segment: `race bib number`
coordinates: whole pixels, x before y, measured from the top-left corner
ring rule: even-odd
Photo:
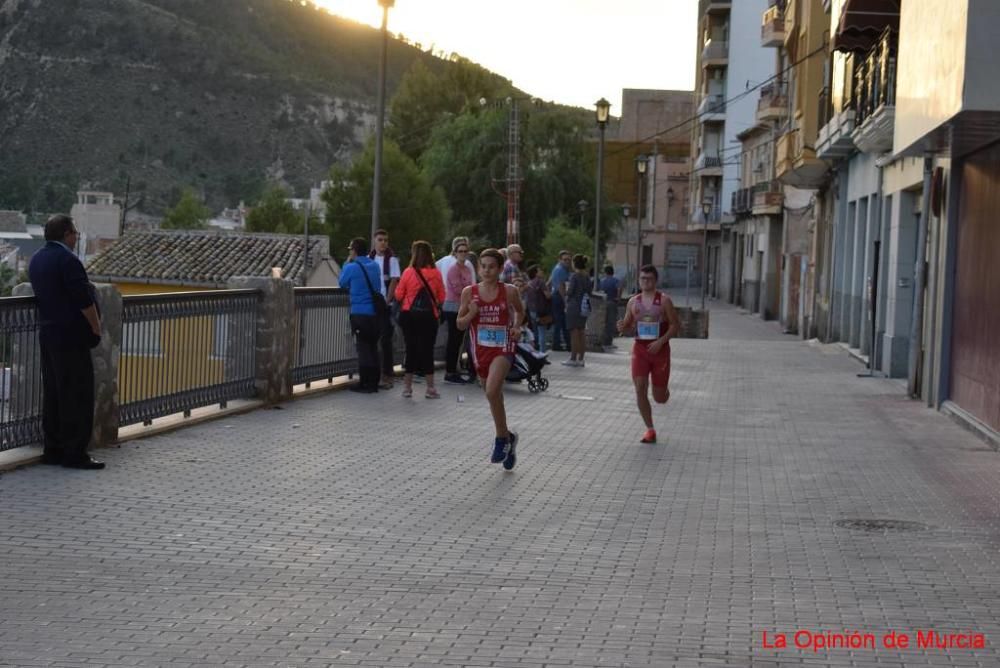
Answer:
[[[637,338],[640,340],[654,340],[659,338],[660,322],[649,322],[641,321],[637,323]]]
[[[506,326],[480,326],[477,331],[477,342],[479,346],[493,348],[504,348],[507,344],[507,336],[508,334]]]

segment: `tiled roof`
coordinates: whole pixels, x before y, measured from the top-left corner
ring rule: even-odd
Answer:
[[[18,211],[4,210],[0,210],[0,232],[26,232],[26,228],[25,215]]]
[[[204,231],[158,230],[127,233],[88,264],[88,272],[92,280],[109,281],[129,281],[203,286],[224,287],[229,278],[239,276],[270,277],[272,267],[282,267],[284,276],[298,285],[305,285],[303,273],[303,235],[231,233]],[[329,259],[329,241],[327,236],[309,236],[309,264],[311,271]]]

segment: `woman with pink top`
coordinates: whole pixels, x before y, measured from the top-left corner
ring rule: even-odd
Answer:
[[[446,296],[443,309],[445,313],[448,329],[446,352],[446,374],[444,379],[446,383],[463,384],[472,382],[471,378],[465,378],[457,372],[459,358],[461,354],[461,346],[465,333],[458,329],[456,323],[463,288],[475,284],[475,279],[470,263],[466,262],[469,252],[468,242],[459,242],[455,245],[454,252],[456,260],[448,270],[445,279]]]
[[[396,287],[395,298],[401,303],[400,324],[403,331],[406,347],[404,385],[403,398],[412,398],[413,374],[423,374],[427,383],[426,398],[431,399],[440,398],[434,383],[434,364],[433,355],[442,303],[445,298],[445,290],[440,271],[435,267],[433,254],[429,242],[419,240],[413,242],[411,250],[411,263],[403,273]]]

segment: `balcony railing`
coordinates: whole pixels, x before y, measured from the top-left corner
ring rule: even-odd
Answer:
[[[887,29],[876,45],[862,61],[856,63],[852,98],[856,115],[856,123],[859,125],[885,107],[895,107],[896,47],[896,39],[891,30]]]
[[[712,39],[705,43],[702,53],[702,63],[709,61],[726,61],[728,58],[728,42],[718,39]]]
[[[771,120],[781,118],[787,115],[788,100],[787,95],[787,84],[783,81],[774,81],[763,86],[760,90],[760,97],[758,102],[757,117],[758,121]]]
[[[702,116],[716,114],[724,114],[726,110],[726,100],[724,96],[719,94],[711,94],[704,97],[701,102],[698,109],[698,114]]]
[[[34,297],[13,297],[0,300],[0,356],[3,364],[0,379],[0,451],[40,442],[42,437],[41,426],[41,413],[42,403],[40,369],[41,361],[38,339],[38,316]]]
[[[750,188],[742,188],[732,193],[731,210],[734,215],[747,214],[752,210],[752,192]]]
[[[763,47],[773,47],[782,45],[785,37],[785,17],[782,5],[776,4],[770,7],[764,12],[762,17],[761,38],[761,43]]]
[[[225,407],[229,400],[253,397],[254,391],[257,311],[261,294],[255,290],[218,290],[214,291],[125,296],[122,300],[122,340],[119,367],[119,424],[124,425],[139,423],[150,424],[154,418],[179,413],[189,415],[192,409],[215,404]]]
[[[829,121],[832,115],[832,107],[830,99],[829,87],[824,87],[820,92],[818,103],[818,121],[817,128],[823,128]]]

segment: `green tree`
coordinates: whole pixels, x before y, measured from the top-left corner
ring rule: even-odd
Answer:
[[[246,225],[247,231],[254,232],[264,232],[290,234],[302,234],[304,230],[305,214],[297,211],[287,199],[287,192],[282,187],[273,187],[268,190],[247,216]],[[311,224],[310,231],[320,231]]]
[[[509,81],[502,78],[461,56],[454,55],[439,75],[426,66],[423,61],[417,60],[405,74],[390,105],[390,114],[387,134],[399,144],[404,153],[416,161],[428,147],[434,129],[451,118],[466,113],[474,113],[482,109],[481,100],[493,102],[510,94],[513,90]]]
[[[211,215],[211,211],[206,207],[194,192],[188,189],[182,192],[179,199],[173,208],[167,210],[165,217],[161,224],[163,229],[184,229],[191,230],[204,228],[207,221]]]
[[[392,245],[401,256],[407,257],[412,240],[422,239],[438,245],[439,250],[451,215],[444,193],[432,183],[409,157],[405,155],[392,140],[384,142],[381,193],[380,226],[389,231]],[[371,140],[349,168],[333,168],[331,174],[332,186],[323,192],[323,200],[326,205],[326,223],[331,241],[331,254],[340,259],[346,258],[345,248],[353,237],[369,238],[370,231],[374,165],[374,145]]]
[[[522,168],[520,235],[529,260],[537,258],[537,250],[547,231],[546,222],[561,214],[577,225],[577,202],[581,199],[593,199],[595,169],[592,146],[587,145],[587,132],[579,114],[565,109],[537,108],[528,106],[523,113],[523,142],[520,152]],[[502,189],[507,167],[507,142],[508,116],[506,110],[499,109],[484,113],[466,113],[436,128],[420,163],[434,183],[443,189],[457,220],[479,222],[472,236],[491,238],[495,245],[505,241],[506,219],[506,201],[495,189]]]
[[[573,254],[582,254],[590,257],[593,253],[593,238],[576,226],[570,224],[563,215],[548,221],[546,225],[547,231],[541,243],[541,265],[548,273],[558,260],[559,251],[566,250]]]

